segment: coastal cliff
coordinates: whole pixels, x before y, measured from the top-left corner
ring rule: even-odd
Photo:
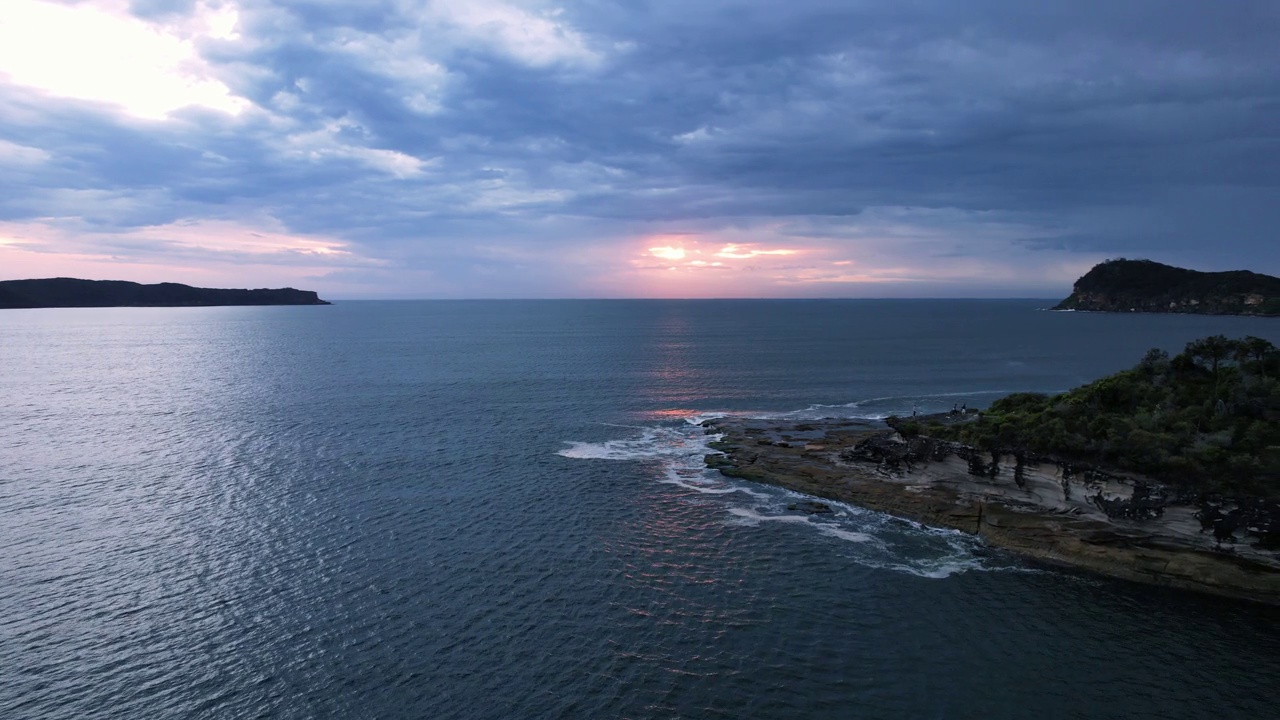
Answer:
[[[1072,294],[1052,309],[1115,312],[1142,312],[1280,316],[1280,278],[1247,271],[1203,272],[1170,266],[1147,260],[1117,259],[1099,264],[1075,282]]]
[[[105,281],[68,278],[39,279],[0,281],[0,309],[94,307],[172,307],[270,305],[326,305],[331,304],[319,298],[316,292],[290,288],[272,289],[220,289],[200,288],[174,283],[145,284],[123,281]]]

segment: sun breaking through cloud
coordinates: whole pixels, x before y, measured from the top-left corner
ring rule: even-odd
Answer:
[[[683,260],[686,256],[686,251],[680,247],[663,246],[650,248],[648,249],[649,254],[660,259],[671,260]]]
[[[192,37],[181,37],[168,29],[128,15],[128,4],[122,1],[68,5],[42,0],[5,0],[5,8],[0,13],[0,77],[53,95],[107,103],[137,117],[159,119],[182,107],[199,106],[234,115],[243,111],[250,103],[232,95],[227,87],[212,74],[212,67],[197,55],[194,42],[201,38],[234,39],[237,14],[232,6],[215,9],[201,4],[191,24],[202,31]]]

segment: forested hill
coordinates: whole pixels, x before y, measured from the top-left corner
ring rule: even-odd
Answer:
[[[1280,315],[1280,278],[1247,271],[1203,272],[1170,266],[1148,260],[1117,259],[1104,262],[1094,267],[1075,283],[1072,294],[1053,309],[1119,312],[1164,312],[1209,314]]]
[[[125,281],[106,281],[65,278],[0,281],[0,308],[103,307],[165,307],[251,305],[329,305],[314,292],[290,288],[274,289],[220,289],[200,288],[174,283],[142,284]]]
[[[1137,366],[1059,395],[1019,393],[998,400],[975,421],[913,428],[915,432],[957,440],[985,450],[1041,456],[1140,473],[1196,492],[1226,492],[1280,498],[1280,351],[1267,340],[1255,337],[1233,340],[1220,335],[1194,341],[1173,358],[1159,349],[1150,350]]]

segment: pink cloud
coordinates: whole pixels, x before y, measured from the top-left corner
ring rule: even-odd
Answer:
[[[0,223],[0,279],[11,279],[62,276],[154,282],[174,281],[197,285],[237,287],[312,284],[315,276],[338,269],[379,267],[381,262],[363,257],[346,243],[335,239],[289,233],[272,219],[253,225],[221,220],[204,220],[151,226],[111,233],[87,233],[74,222],[49,221],[20,223]]]

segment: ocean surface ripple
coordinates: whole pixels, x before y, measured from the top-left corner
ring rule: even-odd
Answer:
[[[579,302],[350,302],[329,307],[37,310],[0,315],[0,718],[624,717],[1097,718],[1271,717],[1280,669],[1280,616],[1276,610],[1105,580],[1028,564],[967,537],[847,506],[821,518],[790,511],[798,495],[705,471],[708,438],[697,421],[718,414],[787,418],[862,417],[983,405],[1012,390],[1058,391],[1132,364],[1152,345],[1172,349],[1205,334],[1258,335],[1280,343],[1280,326],[1264,319],[1042,313],[1043,301]]]

